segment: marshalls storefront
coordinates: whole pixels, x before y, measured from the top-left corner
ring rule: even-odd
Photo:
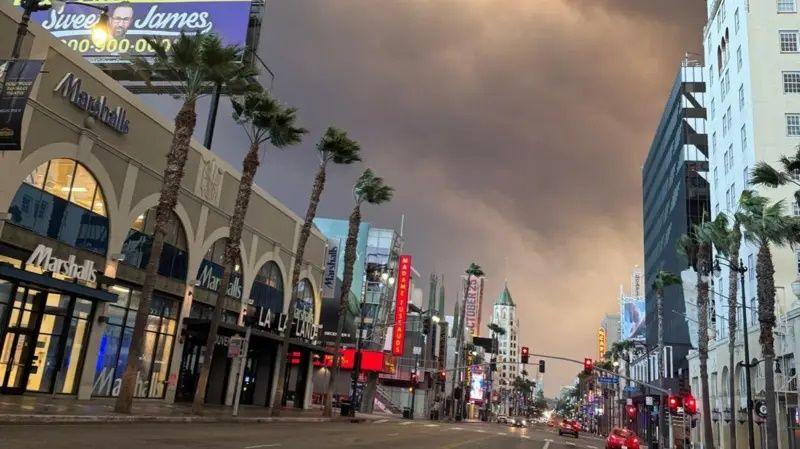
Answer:
[[[116,396],[128,353],[153,231],[154,213],[173,124],[149,109],[138,98],[33,23],[21,57],[44,62],[29,96],[21,128],[21,151],[0,151],[0,394],[66,394],[83,398]],[[233,168],[193,141],[183,185],[158,268],[159,275],[147,325],[143,363],[137,384],[136,397],[191,401],[222,268],[220,264],[239,177]],[[243,403],[267,405],[273,392],[282,315],[287,312],[292,293],[288,285],[301,219],[265,192],[256,188],[241,243],[241,256],[227,299],[206,397],[207,402],[229,403],[235,391],[234,380],[240,364],[226,357],[230,337],[244,334],[240,314],[247,302],[259,317],[244,364]],[[325,247],[323,236],[315,229],[309,242],[297,292],[300,321],[292,330],[286,397],[296,406],[310,406],[312,360],[323,351],[315,342],[320,305],[319,291]],[[0,4],[0,42],[13,43],[21,11],[5,3]],[[112,113],[93,119],[84,107],[88,101],[99,102]]]

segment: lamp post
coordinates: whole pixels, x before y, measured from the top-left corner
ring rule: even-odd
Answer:
[[[92,41],[97,45],[104,43],[110,34],[109,29],[108,6],[99,6],[89,3],[85,3],[77,1],[53,1],[49,4],[42,4],[40,0],[22,0],[20,5],[23,9],[23,14],[17,29],[17,34],[11,55],[12,60],[18,59],[20,55],[22,43],[27,33],[32,12],[51,10],[53,7],[60,11],[67,4],[72,4],[84,6],[96,9],[102,11],[98,21],[93,27],[91,33]]]
[[[736,267],[723,262],[722,264],[735,271],[739,274],[740,280],[740,291],[742,311],[742,321],[744,352],[744,361],[739,363],[745,370],[747,406],[747,413],[748,445],[749,449],[755,449],[754,423],[753,412],[752,384],[750,368],[756,366],[755,364],[750,364],[749,339],[747,320],[747,310],[745,286],[745,274],[748,270],[741,259]],[[720,260],[718,256],[715,261],[714,268],[715,273],[720,271]],[[800,284],[798,284],[798,290],[800,290]],[[793,282],[793,291],[795,287]]]

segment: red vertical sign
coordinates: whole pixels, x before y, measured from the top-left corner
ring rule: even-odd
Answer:
[[[404,351],[404,341],[407,315],[411,270],[411,255],[400,255],[398,262],[397,293],[396,297],[394,325],[392,343],[392,355],[402,356]]]

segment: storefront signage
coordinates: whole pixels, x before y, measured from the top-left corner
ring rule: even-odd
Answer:
[[[197,286],[207,290],[216,291],[218,290],[222,279],[222,274],[220,269],[217,269],[218,273],[215,273],[215,266],[210,262],[203,259],[198,277],[198,282]],[[241,298],[242,292],[242,282],[241,278],[238,274],[232,273],[228,288],[226,292],[227,295],[236,298]]]
[[[39,60],[0,60],[0,112],[0,151],[21,151],[21,131],[22,119],[30,91],[41,69],[43,61]]]
[[[267,330],[273,330],[280,334],[286,331],[288,318],[287,314],[277,314],[271,308],[256,307],[256,319],[255,323],[257,327]],[[301,318],[296,318],[294,321],[295,325],[293,327],[291,336],[312,342],[317,340],[322,326]]]
[[[400,356],[404,354],[405,330],[407,315],[411,269],[411,255],[400,255],[398,261],[397,294],[395,308],[395,317],[393,329],[392,346],[392,354]]]
[[[96,282],[96,276],[94,266],[94,261],[86,259],[80,264],[76,263],[76,255],[69,255],[67,259],[61,259],[52,255],[53,248],[40,244],[36,248],[27,260],[25,264],[34,266],[46,271],[65,276],[92,283]]]
[[[91,116],[96,118],[101,122],[112,129],[121,134],[127,134],[129,131],[129,120],[127,120],[127,111],[119,105],[113,109],[108,105],[106,95],[94,96],[81,89],[82,80],[73,74],[68,72],[64,76],[53,91],[59,93],[77,107],[87,112]]]
[[[325,270],[323,280],[323,298],[333,298],[335,294],[335,291],[339,253],[340,240],[328,240],[328,246],[327,257],[325,263]]]
[[[480,328],[480,313],[482,292],[483,282],[483,278],[474,276],[469,276],[466,282],[467,293],[466,297],[465,324],[466,328],[469,329],[471,335],[478,335],[478,331]]]

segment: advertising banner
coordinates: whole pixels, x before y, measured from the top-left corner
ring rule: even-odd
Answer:
[[[392,346],[392,355],[402,356],[404,351],[405,335],[411,272],[411,255],[400,255],[398,261],[398,271],[396,293],[395,316],[393,329]]]
[[[621,336],[622,340],[645,341],[645,330],[646,308],[644,298],[623,297],[621,304]]]
[[[467,290],[466,301],[465,324],[472,336],[479,335],[480,327],[481,304],[483,279],[478,277],[470,276],[469,280],[465,282]]]
[[[329,239],[325,263],[325,268],[323,280],[323,298],[333,298],[335,294],[336,281],[341,239]]]
[[[152,55],[153,51],[145,38],[154,37],[169,47],[182,33],[214,33],[220,36],[224,44],[245,46],[251,2],[238,0],[197,1],[193,0],[125,0],[121,1],[92,1],[92,5],[108,7],[110,35],[107,41],[99,45],[91,41],[91,29],[99,20],[101,12],[93,8],[69,3],[60,11],[53,9],[33,13],[32,18],[71,48],[94,63],[128,63],[132,57]]]
[[[24,111],[30,91],[41,69],[43,61],[39,60],[0,60],[0,151],[21,151],[21,128]]]
[[[607,339],[606,330],[601,326],[598,331],[598,355],[597,360],[603,360],[607,351]]]
[[[484,398],[484,376],[482,366],[478,365],[471,366],[470,387],[470,400],[473,402],[482,402]]]

